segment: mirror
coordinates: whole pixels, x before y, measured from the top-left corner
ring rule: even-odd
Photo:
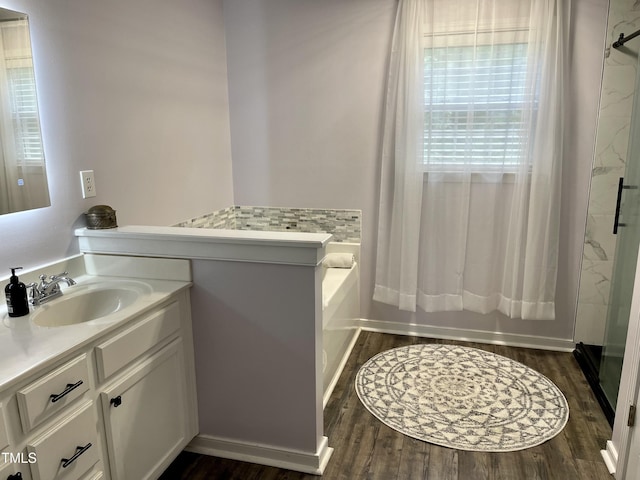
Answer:
[[[36,92],[28,19],[28,15],[0,8],[0,214],[10,213],[49,206],[50,203]]]

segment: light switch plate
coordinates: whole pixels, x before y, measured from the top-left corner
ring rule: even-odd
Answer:
[[[92,170],[79,171],[80,174],[83,198],[95,197],[96,193],[94,171]]]

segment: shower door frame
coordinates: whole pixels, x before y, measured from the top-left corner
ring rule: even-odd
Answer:
[[[629,451],[631,444],[631,428],[635,429],[634,435],[639,435],[640,414],[636,419],[636,425],[632,427],[627,426],[630,405],[638,406],[640,386],[640,253],[636,265],[634,286],[621,377],[613,429],[612,439],[608,441],[605,449],[601,453],[611,473],[619,480],[624,480],[630,456]],[[640,480],[640,474],[636,474],[636,478],[630,477],[634,480]]]
[[[633,455],[629,454],[626,458],[626,462],[625,471],[630,473],[627,476],[627,480],[640,480],[640,425],[636,424],[632,429],[630,433],[629,446],[629,452],[634,451]],[[636,399],[640,398],[640,387],[636,395]]]
[[[624,470],[630,474],[627,476],[627,480],[640,480],[640,422],[637,422],[635,426],[631,429],[629,441],[629,452],[626,458],[626,465]],[[640,388],[638,388],[636,395],[636,402],[640,397]],[[630,455],[632,451],[634,455]]]

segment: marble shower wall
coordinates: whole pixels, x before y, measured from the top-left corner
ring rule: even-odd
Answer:
[[[603,344],[616,241],[616,237],[612,232],[614,219],[618,181],[624,175],[627,158],[631,117],[633,104],[640,38],[632,40],[619,49],[609,47],[622,33],[629,35],[640,28],[640,0],[611,0],[608,21],[607,40],[594,163],[592,174],[576,321],[575,341],[599,345]]]

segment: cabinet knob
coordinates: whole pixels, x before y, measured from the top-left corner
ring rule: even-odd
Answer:
[[[110,404],[116,407],[120,406],[122,403],[122,401],[121,396],[116,396],[118,397],[115,397],[110,400]]]

